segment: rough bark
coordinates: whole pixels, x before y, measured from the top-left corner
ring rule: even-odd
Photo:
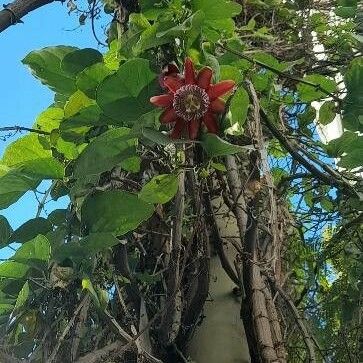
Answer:
[[[0,11],[0,33],[12,25],[23,22],[20,20],[30,12],[39,8],[43,6],[59,0],[16,0],[10,4],[4,5],[4,9]]]

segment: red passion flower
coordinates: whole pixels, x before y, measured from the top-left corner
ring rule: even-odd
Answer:
[[[184,132],[187,132],[190,139],[196,139],[202,122],[206,127],[208,132],[216,134],[218,131],[217,116],[224,111],[225,104],[223,100],[219,98],[234,88],[235,82],[231,80],[227,80],[211,85],[211,81],[213,73],[211,68],[205,67],[196,73],[193,63],[190,58],[186,58],[184,66],[184,75],[178,74],[174,68],[172,72],[166,74],[161,81],[162,85],[168,90],[168,93],[156,96],[150,98],[150,102],[156,106],[165,108],[160,117],[160,123],[167,124],[175,123],[171,135],[172,138],[180,138]]]

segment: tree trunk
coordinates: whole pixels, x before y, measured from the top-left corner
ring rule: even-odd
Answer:
[[[210,270],[209,297],[205,303],[202,318],[201,324],[197,327],[189,346],[188,352],[193,360],[199,363],[246,363],[250,362],[249,351],[241,318],[240,317],[241,297],[236,294],[236,285],[227,274],[222,266],[220,258],[216,253],[211,255]],[[235,218],[230,215],[228,219],[219,216],[224,213],[228,213],[228,209],[221,198],[217,198],[212,203],[214,208],[219,210],[216,219],[219,230],[221,236],[238,236],[238,230]],[[232,244],[223,245],[224,253],[224,258],[233,265],[233,261],[236,260],[237,253]]]
[[[4,5],[4,9],[0,11],[0,33],[10,26],[22,22],[21,19],[30,12],[38,8],[53,2],[54,0],[16,0],[10,4]]]

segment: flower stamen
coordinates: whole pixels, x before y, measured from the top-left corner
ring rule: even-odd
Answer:
[[[186,121],[190,121],[194,119],[198,119],[204,116],[208,109],[210,102],[209,97],[205,90],[196,85],[189,85],[189,84],[179,88],[174,94],[173,103],[173,107],[177,115]]]

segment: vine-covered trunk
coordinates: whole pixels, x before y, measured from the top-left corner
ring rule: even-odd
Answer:
[[[204,253],[195,241],[185,243],[182,249],[172,244],[170,248],[170,257],[178,251],[173,260],[187,261],[186,265],[190,264],[195,268],[175,270],[175,264],[171,264],[167,276],[173,276],[172,281],[183,281],[177,294],[173,288],[169,293],[161,320],[162,342],[170,359],[190,354],[197,362],[242,362],[286,362],[286,350],[282,334],[280,304],[274,284],[279,284],[283,273],[280,252],[284,233],[283,228],[284,224],[278,199],[271,183],[271,175],[266,161],[262,130],[258,112],[249,120],[249,130],[255,145],[255,151],[247,152],[242,157],[227,156],[225,162],[227,173],[203,179],[191,170],[179,175],[179,183],[185,183],[179,190],[190,202],[198,218],[194,223],[193,228],[198,228],[200,240],[200,224],[207,226],[203,231],[207,234],[210,253],[210,264],[204,265],[197,262]],[[186,219],[185,210],[185,200],[181,206],[181,194],[175,200],[176,211],[175,228],[181,228],[182,221]],[[186,165],[192,165],[196,162],[202,163],[197,146],[189,151]],[[196,275],[209,275],[209,287],[207,279],[196,279]],[[166,316],[169,320],[169,325],[165,326]],[[188,197],[183,190],[192,192]]]

